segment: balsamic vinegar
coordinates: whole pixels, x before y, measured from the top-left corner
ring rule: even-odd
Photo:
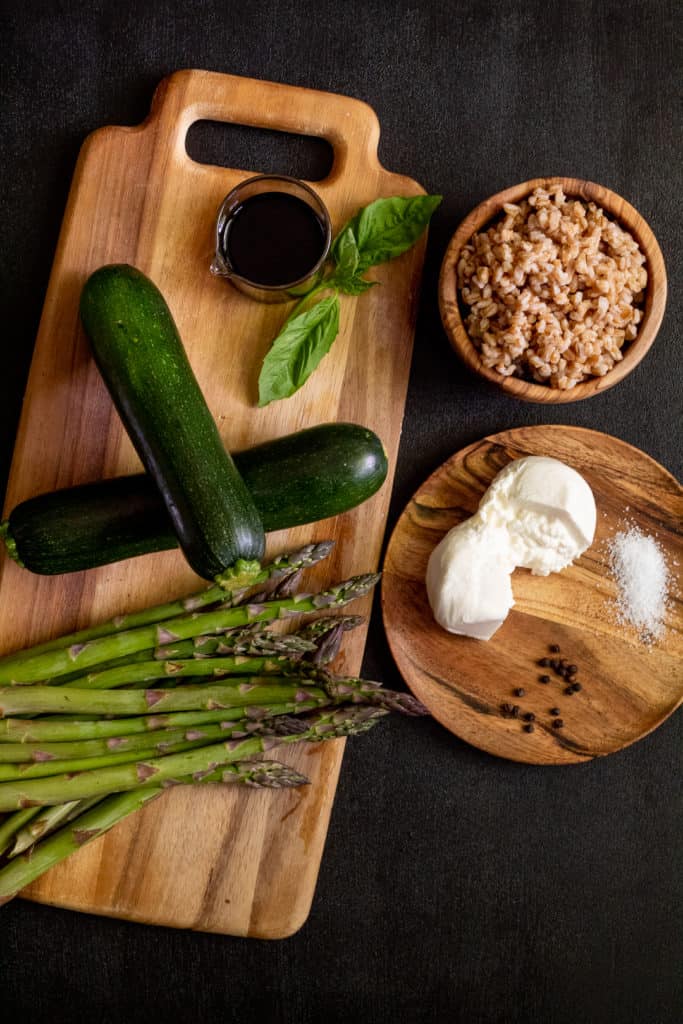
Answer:
[[[228,219],[221,234],[221,247],[226,260],[236,274],[255,284],[266,286],[281,286],[296,282],[310,273],[323,255],[326,239],[325,226],[311,206],[297,196],[284,192],[270,191],[251,196],[237,206]]]

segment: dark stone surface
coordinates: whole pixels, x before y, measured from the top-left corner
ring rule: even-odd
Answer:
[[[512,2],[267,2],[24,2],[4,0],[1,67],[2,301],[4,336],[0,418],[0,477],[6,477],[32,347],[74,162],[85,134],[104,123],[135,124],[145,116],[156,82],[175,68],[199,66],[360,96],[375,108],[382,124],[381,157],[387,168],[409,174],[445,196],[430,236],[412,375],[390,524],[423,478],[453,451],[487,433],[522,424],[553,422],[591,426],[639,446],[681,476],[681,166],[676,129],[675,45],[681,25],[675,0],[588,0]],[[268,943],[143,927],[15,901],[0,911],[0,978],[4,1019],[32,1022],[188,1020],[312,1024],[399,1022],[409,1024],[667,1024],[681,1018],[681,723],[680,714],[635,746],[596,764],[562,769],[539,769],[496,760],[461,743],[433,723],[393,720],[367,740],[348,745],[312,913],[298,936]],[[549,173],[567,173],[601,182],[630,200],[654,228],[668,264],[670,295],[664,324],[651,354],[623,384],[591,401],[547,409],[510,400],[471,378],[452,355],[440,326],[435,295],[439,263],[448,238],[462,217],[480,200],[508,184]],[[246,167],[322,177],[329,160],[325,145],[241,129],[198,129],[190,140],[194,152]],[[375,614],[365,665],[366,675],[400,685]]]

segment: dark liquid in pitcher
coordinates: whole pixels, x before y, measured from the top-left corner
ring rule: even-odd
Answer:
[[[256,284],[271,286],[280,286],[295,282],[309,274],[323,254],[326,238],[325,227],[315,212],[307,203],[296,196],[283,192],[272,191],[251,196],[234,209],[222,231],[221,244],[224,255],[236,274]]]

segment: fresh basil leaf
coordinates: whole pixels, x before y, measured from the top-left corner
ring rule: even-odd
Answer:
[[[348,227],[343,230],[334,243],[332,253],[335,264],[335,270],[334,275],[336,279],[350,278],[355,274],[359,260],[359,252],[353,230]]]
[[[434,211],[441,202],[442,197],[438,195],[423,195],[411,197],[395,197],[377,200],[360,211],[349,221],[333,244],[332,251],[333,260],[338,263],[349,247],[348,234],[353,236],[358,252],[358,260],[355,271],[358,275],[370,267],[397,257],[411,247],[425,230]]]
[[[338,277],[336,273],[333,278],[335,286],[346,295],[357,296],[362,294],[380,282],[376,281],[370,281],[357,274],[349,277]]]
[[[338,295],[336,294],[322,300],[311,308],[288,322],[275,340],[264,360],[259,379],[259,406],[264,406],[275,400],[289,397],[302,386],[329,350],[339,330],[340,305]]]

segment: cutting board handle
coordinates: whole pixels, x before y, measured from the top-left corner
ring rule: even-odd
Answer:
[[[195,70],[183,70],[174,73],[162,81],[156,91],[148,123],[160,131],[160,138],[170,138],[177,152],[185,153],[185,140],[189,127],[198,120],[206,119],[322,137],[333,146],[334,160],[328,180],[350,171],[364,171],[371,167],[378,167],[377,148],[379,136],[379,121],[371,107],[359,100],[319,91],[225,74]]]

